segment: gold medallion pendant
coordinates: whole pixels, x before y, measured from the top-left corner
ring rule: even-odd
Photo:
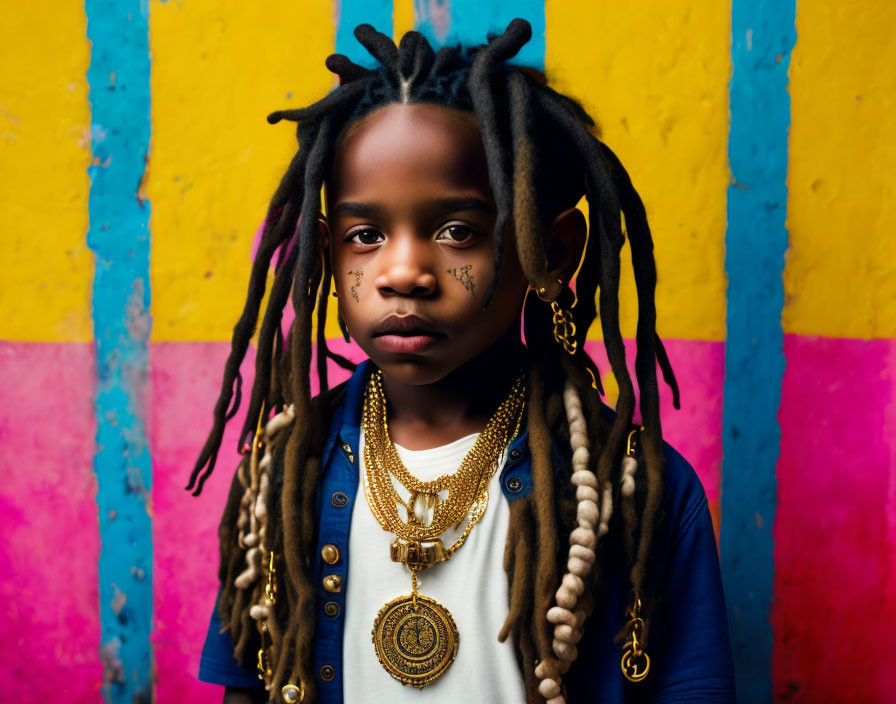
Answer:
[[[433,681],[446,672],[455,659],[458,651],[459,635],[454,619],[448,610],[434,599],[419,594],[400,597],[386,604],[380,611],[375,620],[373,630],[373,640],[379,660],[391,676],[405,685],[421,688]]]

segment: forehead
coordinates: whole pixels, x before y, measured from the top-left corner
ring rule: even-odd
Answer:
[[[419,192],[433,189],[461,192],[475,191],[491,199],[486,157],[478,124],[473,114],[439,106],[424,104],[393,104],[377,110],[351,126],[337,144],[328,185],[331,198],[335,200],[357,200],[376,197],[385,193],[410,197]]]

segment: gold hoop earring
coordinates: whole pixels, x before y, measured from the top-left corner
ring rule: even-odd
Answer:
[[[576,329],[571,310],[563,310],[555,300],[551,302],[551,308],[553,312],[553,333],[555,341],[562,346],[565,351],[573,356],[577,350]]]

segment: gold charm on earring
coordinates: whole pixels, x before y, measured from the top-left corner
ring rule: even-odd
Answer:
[[[645,624],[643,620],[639,615],[641,604],[640,598],[636,597],[633,605],[629,613],[630,619],[624,628],[629,632],[627,641],[624,647],[620,665],[623,674],[630,682],[639,682],[646,678],[650,668],[650,658],[642,648],[638,638],[643,635]]]
[[[571,311],[562,309],[556,301],[551,301],[551,308],[553,312],[553,321],[554,327],[553,332],[556,342],[562,346],[566,352],[572,355],[577,351],[576,328]]]

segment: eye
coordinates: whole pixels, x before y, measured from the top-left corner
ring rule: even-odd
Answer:
[[[445,242],[449,244],[470,244],[481,235],[468,226],[457,224],[451,224],[439,231],[435,240]]]
[[[349,234],[347,239],[351,242],[364,246],[370,246],[378,244],[382,241],[383,235],[377,230],[369,228],[355,230]]]

